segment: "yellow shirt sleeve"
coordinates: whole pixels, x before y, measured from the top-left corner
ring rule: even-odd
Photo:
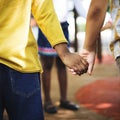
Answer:
[[[61,43],[62,42],[66,42],[67,44],[67,41],[65,37],[64,36],[62,29],[60,25],[60,23],[55,12],[52,0],[34,0],[32,4],[32,13],[34,17],[35,18],[38,25],[41,29],[44,34],[45,35],[52,46],[53,47],[57,44]]]

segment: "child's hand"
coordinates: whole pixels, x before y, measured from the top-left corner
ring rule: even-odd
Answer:
[[[71,53],[67,47],[67,44],[65,43],[60,43],[62,44],[58,44],[54,46],[54,47],[62,61],[68,68],[72,70],[75,74],[80,75],[87,72],[88,68],[88,62],[78,54],[74,53]]]
[[[95,52],[93,51],[90,52],[84,49],[83,49],[80,54],[84,59],[86,59],[89,65],[88,70],[88,74],[91,75],[93,70],[95,59]]]
[[[81,75],[87,72],[88,68],[88,64],[86,60],[79,55],[75,53],[67,53],[63,59],[62,59],[64,64],[68,67],[73,74]]]

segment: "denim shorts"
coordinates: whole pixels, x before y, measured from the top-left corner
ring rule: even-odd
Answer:
[[[0,64],[0,120],[3,120],[3,112],[5,108],[8,114],[9,120],[44,120],[42,104],[41,95],[40,77],[40,74],[38,73],[22,73],[8,67],[2,64]]]

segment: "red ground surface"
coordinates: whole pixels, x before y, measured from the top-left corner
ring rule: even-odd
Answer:
[[[102,64],[113,64],[115,61],[113,56],[109,54],[103,54],[102,57]],[[99,63],[99,61],[96,57],[96,63]]]
[[[100,80],[97,80],[94,82],[85,86],[77,91],[76,95],[76,99],[80,102],[81,105],[85,106],[85,107],[94,111],[109,118],[113,118],[115,120],[120,120],[120,78],[116,77],[118,78],[108,78]]]

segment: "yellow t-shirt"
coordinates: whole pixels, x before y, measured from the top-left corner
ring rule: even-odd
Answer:
[[[30,26],[30,20],[31,12],[33,13],[32,14],[36,20],[38,25],[42,30],[44,34],[45,34],[52,46],[63,42],[67,42],[64,36],[57,17],[56,16],[53,6],[52,0],[0,0],[0,63],[4,64],[16,70],[23,72],[42,72],[42,68],[38,57],[38,52],[36,40],[34,39]]]

